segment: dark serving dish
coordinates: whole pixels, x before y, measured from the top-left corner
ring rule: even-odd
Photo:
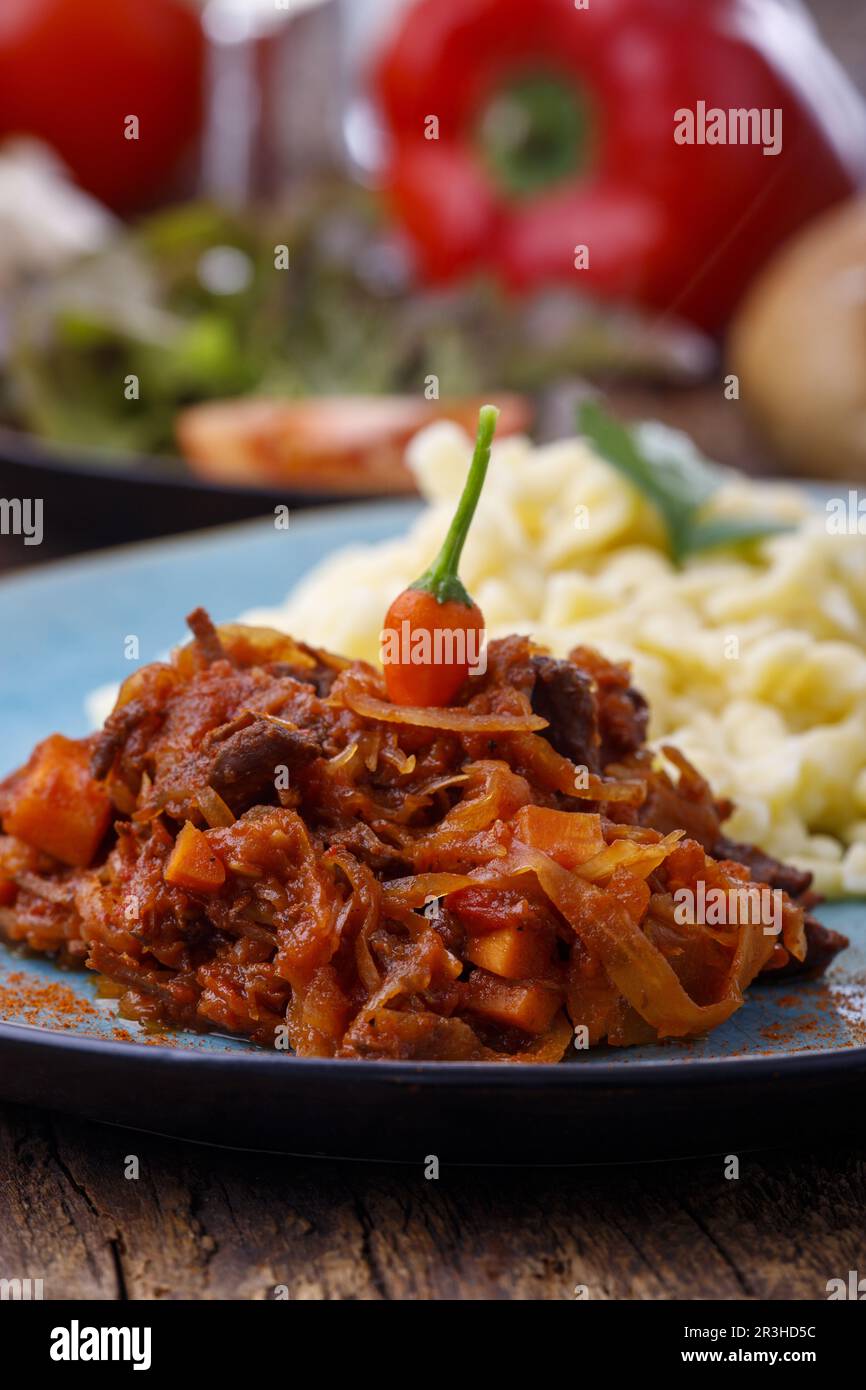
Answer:
[[[53,552],[106,546],[210,527],[265,515],[281,503],[295,509],[366,499],[300,488],[269,489],[211,484],[195,476],[181,459],[59,448],[29,434],[0,427],[0,496],[44,499],[45,540]]]

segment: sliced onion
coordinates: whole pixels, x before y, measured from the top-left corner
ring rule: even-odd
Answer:
[[[386,909],[399,910],[413,909],[425,905],[429,900],[443,897],[462,888],[473,886],[473,879],[467,875],[446,873],[426,873],[395,880],[383,885],[383,903]]]
[[[235,823],[236,817],[222,797],[211,786],[207,785],[196,793],[196,799],[203,816],[211,828],[226,828]]]
[[[697,1035],[719,1025],[741,1006],[744,990],[766,962],[774,947],[773,939],[764,935],[761,927],[742,927],[722,996],[712,1004],[698,1005],[686,992],[668,961],[644,934],[616,899],[555,863],[550,857],[515,842],[506,864],[510,872],[533,872],[544,892],[573,929],[589,953],[600,961],[608,976],[633,1009],[653,1027],[659,1037]],[[474,876],[483,879],[483,871],[475,871]],[[497,877],[503,866],[496,865]]]
[[[473,714],[462,708],[444,708],[405,706],[396,705],[349,686],[341,691],[342,702],[355,713],[366,718],[392,723],[470,734],[496,734],[537,732],[547,727],[547,721],[536,715],[496,714]]]

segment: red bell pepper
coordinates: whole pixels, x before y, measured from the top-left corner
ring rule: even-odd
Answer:
[[[418,0],[405,14],[377,63],[374,79],[391,144],[383,182],[391,204],[414,246],[420,272],[431,281],[449,281],[474,270],[490,270],[515,291],[562,281],[604,299],[627,300],[717,329],[727,318],[752,276],[776,245],[804,222],[866,181],[866,107],[822,42],[804,9],[779,0],[592,0],[582,9],[572,0]],[[736,140],[728,112],[766,112],[763,143],[716,143],[720,129]],[[781,149],[767,155],[772,125],[781,111]],[[576,268],[576,247],[586,246],[588,264]]]

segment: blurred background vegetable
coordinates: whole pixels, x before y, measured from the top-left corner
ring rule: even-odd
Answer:
[[[181,412],[177,428],[184,455],[196,473],[216,482],[238,484],[255,480],[266,486],[293,485],[302,489],[313,479],[317,491],[354,492],[362,495],[415,492],[415,479],[405,460],[406,448],[415,434],[437,419],[449,419],[471,433],[476,425],[481,399],[461,396],[429,401],[413,395],[305,398],[296,402],[256,397],[240,402],[200,404]],[[529,431],[534,420],[531,407],[524,397],[499,394],[500,437]]]
[[[432,280],[447,280],[484,266],[515,290],[575,281],[575,245],[586,245],[587,258],[578,275],[587,292],[609,301],[626,299],[715,329],[724,324],[746,285],[772,249],[802,223],[852,192],[866,177],[866,118],[862,101],[818,36],[805,11],[779,0],[676,0],[607,0],[581,8],[564,0],[420,0],[409,7],[378,63],[376,82],[390,140],[384,177],[390,201],[411,240],[421,271]],[[675,113],[739,109],[782,113],[777,146],[769,155],[764,142],[705,143],[700,130],[691,144],[674,140]]]
[[[338,184],[317,184],[282,206],[235,214],[204,204],[190,204],[153,215],[96,256],[85,258],[22,289],[11,312],[5,399],[6,416],[59,443],[158,453],[173,452],[178,412],[194,402],[243,395],[282,397],[413,392],[423,401],[425,384],[434,377],[441,397],[474,395],[488,388],[535,391],[588,370],[673,382],[690,379],[708,358],[700,338],[673,325],[651,327],[627,311],[608,316],[577,300],[509,302],[491,285],[475,284],[446,293],[412,290],[400,258],[392,254],[379,204],[368,193]],[[290,248],[290,270],[275,270],[275,246]],[[140,381],[140,395],[130,399],[122,387],[129,375]]]
[[[192,158],[201,120],[204,46],[199,20],[181,0],[4,0],[0,17],[0,137],[23,133],[39,136],[55,149],[81,186],[115,209],[127,211],[144,206],[169,192],[184,160]],[[130,116],[138,118],[138,137],[129,139],[125,124]]]
[[[743,402],[753,414],[768,443],[794,472],[813,478],[866,480],[866,200],[859,199],[831,212],[802,232],[769,264],[753,286],[733,326],[730,341],[731,366],[739,376]]]

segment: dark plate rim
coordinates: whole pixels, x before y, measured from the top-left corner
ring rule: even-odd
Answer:
[[[90,1037],[35,1025],[0,1022],[0,1043],[27,1043],[43,1050],[57,1050],[84,1059],[126,1063],[135,1057],[150,1067],[188,1067],[238,1073],[256,1067],[275,1074],[288,1066],[307,1080],[348,1080],[360,1066],[371,1076],[394,1084],[473,1085],[504,1090],[535,1088],[541,1083],[574,1090],[578,1063],[509,1064],[484,1062],[404,1061],[277,1057],[263,1051],[206,1052],[182,1045],[164,1046]],[[866,1045],[822,1051],[799,1051],[755,1056],[637,1061],[632,1063],[594,1062],[583,1069],[580,1086],[626,1090],[639,1086],[666,1087],[680,1083],[728,1083],[778,1081],[782,1072],[785,1080],[823,1074],[866,1075]]]
[[[35,586],[42,580],[55,581],[65,573],[79,574],[110,569],[114,564],[176,548],[196,547],[206,549],[223,537],[238,536],[246,532],[253,536],[272,525],[265,510],[262,516],[118,544],[46,561],[34,566],[21,565],[0,575],[0,593],[5,593],[15,587]],[[366,509],[365,499],[344,498],[309,510],[304,509],[290,521],[290,529],[300,527],[313,532],[350,519],[356,513]],[[410,522],[423,505],[420,499],[408,496],[373,499],[377,510],[393,511],[396,519]]]
[[[265,507],[271,499],[297,498],[306,505],[323,505],[347,503],[376,503],[388,500],[398,494],[318,487],[295,480],[264,482],[260,485],[211,481],[196,473],[182,453],[159,455],[107,448],[103,446],[67,445],[45,440],[30,432],[0,424],[0,453],[7,452],[11,463],[43,473],[62,473],[71,479],[80,478],[112,484],[187,490],[218,496],[261,501]],[[410,500],[414,494],[408,491],[400,495]]]

